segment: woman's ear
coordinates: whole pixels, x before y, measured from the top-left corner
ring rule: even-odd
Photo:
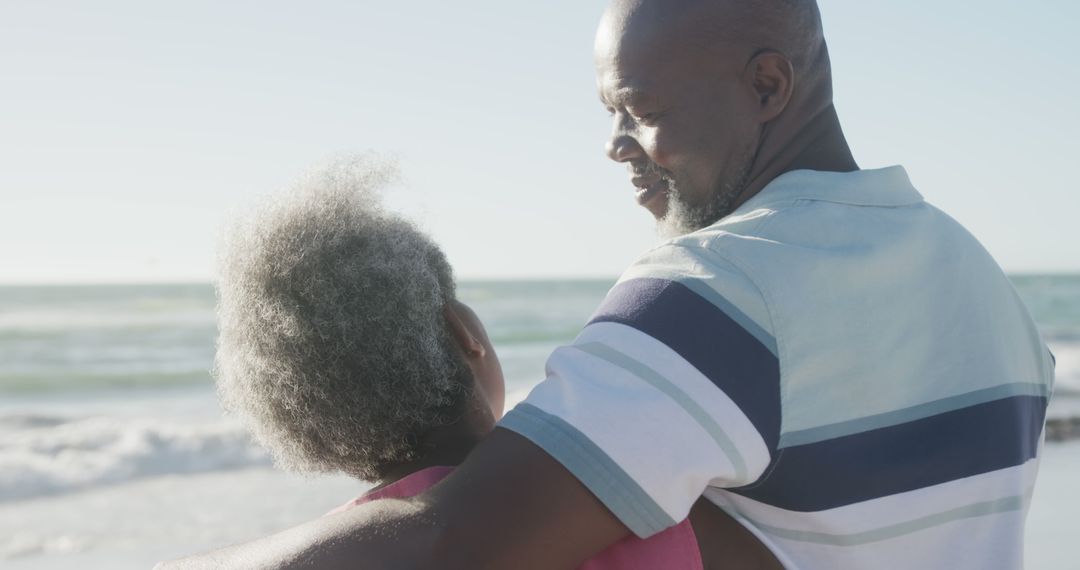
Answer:
[[[792,97],[795,86],[795,75],[792,63],[788,58],[779,52],[768,50],[760,53],[753,57],[746,68],[747,79],[757,98],[758,104],[758,122],[766,123],[774,119],[784,111]]]
[[[486,350],[482,342],[471,332],[455,310],[452,302],[447,302],[443,308],[444,316],[455,340],[458,345],[467,358],[472,359],[484,358]]]

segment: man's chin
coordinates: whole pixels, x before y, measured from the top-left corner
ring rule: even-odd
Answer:
[[[640,204],[649,211],[658,222],[667,216],[669,209],[669,195],[667,191],[657,192],[645,202]]]
[[[655,226],[656,236],[662,240],[668,240],[685,235],[693,231],[678,221],[666,217],[657,220]]]
[[[665,207],[662,215],[656,215],[656,231],[658,236],[663,239],[669,239],[695,232],[712,224],[716,220],[708,221],[711,217],[705,212],[701,212],[688,205],[677,196],[665,197]]]
[[[685,211],[676,203],[669,207],[663,216],[658,216],[656,220],[655,230],[658,237],[665,240],[671,239],[691,233],[699,228],[693,227],[685,213]]]

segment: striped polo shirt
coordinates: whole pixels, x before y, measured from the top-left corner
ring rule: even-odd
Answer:
[[[647,537],[684,519],[702,494],[754,532],[788,568],[833,569],[896,568],[1020,568],[1023,560],[1023,526],[1037,469],[1045,412],[1053,381],[1053,360],[1034,323],[1006,276],[982,246],[956,222],[921,198],[901,167],[846,173],[799,171],[783,174],[735,212],[708,228],[677,238],[644,254],[617,282],[575,341],[550,355],[545,379],[499,424],[530,439],[563,464],[637,536]]]

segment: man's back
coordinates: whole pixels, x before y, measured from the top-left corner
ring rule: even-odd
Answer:
[[[558,350],[549,363],[549,378],[502,424],[533,440],[572,471],[633,531],[645,536],[681,518],[697,492],[703,494],[748,526],[790,567],[824,568],[1021,567],[1024,518],[1036,472],[1045,408],[1052,382],[1052,359],[1011,284],[978,242],[950,218],[923,201],[900,168],[842,174],[799,171],[785,174],[721,222],[650,251],[624,275],[574,345]]]

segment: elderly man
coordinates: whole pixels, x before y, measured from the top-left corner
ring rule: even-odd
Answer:
[[[1013,568],[1022,566],[1023,523],[1034,479],[1053,367],[1051,356],[1005,276],[974,238],[919,196],[900,167],[860,172],[851,155],[832,104],[829,61],[816,5],[810,0],[615,0],[602,18],[595,53],[600,97],[615,123],[607,154],[628,168],[639,201],[674,239],[647,253],[623,275],[574,344],[552,354],[546,378],[446,481],[413,500],[377,502],[249,544],[185,562],[192,567],[511,568],[570,568],[630,533],[645,537],[678,523],[702,495],[744,525],[788,568]]]

